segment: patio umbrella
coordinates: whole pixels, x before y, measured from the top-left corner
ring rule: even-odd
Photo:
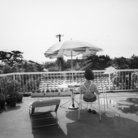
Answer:
[[[95,46],[86,42],[79,41],[73,40],[66,40],[68,41],[60,42],[59,42],[53,45],[45,52],[45,56],[47,57],[51,57],[50,58],[57,56],[55,57],[63,57],[63,55],[68,56],[70,56],[71,58],[71,70],[73,70],[73,66],[72,57],[80,54],[83,54],[89,51],[90,51],[94,54],[97,54],[95,53],[102,50],[102,49]],[[75,108],[74,101],[74,95],[72,92],[72,107]],[[72,83],[73,81],[73,71],[72,73]]]
[[[45,52],[45,56],[51,58],[59,57],[63,57],[63,55],[71,57],[71,68],[73,71],[73,67],[72,58],[74,56],[76,56],[80,54],[84,54],[89,51],[89,53],[95,54],[99,51],[102,51],[102,49],[98,47],[97,47],[92,44],[86,42],[75,40],[66,40],[68,41],[60,42],[59,42],[53,45]]]

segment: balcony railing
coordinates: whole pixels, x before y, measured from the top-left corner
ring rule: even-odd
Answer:
[[[19,89],[19,91],[25,94],[26,93],[39,93],[47,95],[49,94],[60,95],[67,93],[68,93],[68,90],[63,88],[58,88],[58,86],[64,83],[68,84],[74,82],[79,83],[83,83],[85,79],[84,76],[84,71],[75,71],[71,72],[69,71],[65,71],[63,72],[37,72],[19,73],[1,74],[0,77],[0,85],[1,85],[0,89],[4,89],[2,88],[7,86],[4,85],[5,78],[9,79],[16,80],[20,86]],[[102,91],[102,90],[109,91],[133,91],[138,90],[138,69],[133,69],[129,70],[125,69],[127,70],[117,70],[114,72],[109,74],[105,74],[105,70],[94,70],[94,74],[95,78],[94,81],[97,85],[99,90]]]

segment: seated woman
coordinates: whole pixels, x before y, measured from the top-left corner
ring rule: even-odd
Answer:
[[[83,96],[83,100],[86,102],[92,102],[96,101],[96,97],[95,92],[98,96],[100,94],[95,83],[93,82],[94,78],[94,74],[92,70],[88,69],[86,70],[85,71],[84,76],[86,80],[85,81],[85,82],[81,84],[80,89],[80,94],[85,94]],[[96,114],[96,111],[91,109],[91,107],[88,111],[91,113],[92,112],[94,114]]]

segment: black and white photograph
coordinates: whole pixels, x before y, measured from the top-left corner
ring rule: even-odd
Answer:
[[[138,138],[138,0],[0,0],[0,138]]]

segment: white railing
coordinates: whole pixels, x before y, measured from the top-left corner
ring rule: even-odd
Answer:
[[[63,93],[68,93],[68,91],[67,90],[62,88],[58,88],[58,85],[60,85],[64,83],[68,83],[67,84],[74,82],[79,83],[83,83],[85,79],[84,76],[84,71],[77,71],[69,72],[71,71],[67,71],[63,72],[37,72],[19,73],[1,74],[0,77],[0,81],[1,89],[6,86],[3,85],[5,80],[4,78],[9,78],[17,81],[20,86],[20,90],[18,91],[25,93],[36,93],[50,94],[59,95]],[[112,91],[131,91],[138,90],[138,69],[132,69],[130,70],[117,70],[113,73],[109,74],[105,74],[105,70],[94,70],[95,79],[94,80],[97,85],[99,90]]]

